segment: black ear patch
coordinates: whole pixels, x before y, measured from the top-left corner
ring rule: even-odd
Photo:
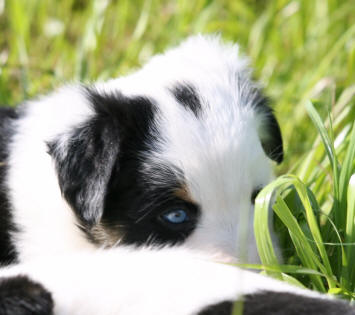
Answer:
[[[259,135],[263,149],[266,155],[271,159],[277,162],[278,164],[282,162],[284,157],[283,148],[283,144],[281,132],[279,125],[274,114],[272,110],[269,106],[269,100],[261,94],[260,90],[257,94],[256,99],[254,103],[256,109],[261,117],[262,120],[259,132]]]
[[[63,145],[61,137],[49,143],[48,142],[49,152],[55,161],[59,183],[63,195],[78,216],[82,221],[91,225],[97,222],[101,215],[106,190],[106,186],[110,177],[111,170],[115,162],[119,147],[118,138],[118,130],[115,130],[112,123],[108,123],[109,119],[98,119],[92,118],[81,126],[76,127],[70,134]]]
[[[149,121],[153,113],[154,106],[148,99],[141,97],[127,98],[120,93],[108,94],[101,93],[92,88],[87,88],[85,93],[94,110],[93,116],[82,124],[74,128],[67,134],[59,135],[58,138],[48,143],[49,152],[55,162],[60,188],[64,197],[70,205],[81,222],[86,226],[92,226],[100,220],[105,206],[105,199],[113,168],[119,168],[118,159],[122,153],[121,146],[128,141],[144,141],[139,137],[147,130],[142,130],[142,119]]]

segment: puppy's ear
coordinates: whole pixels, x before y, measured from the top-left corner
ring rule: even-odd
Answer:
[[[63,196],[83,223],[91,225],[98,222],[102,214],[107,185],[119,151],[119,135],[110,120],[98,117],[94,117],[81,125],[71,130],[69,134],[63,134],[56,139],[48,143],[49,152],[55,163],[59,184]]]
[[[112,176],[119,176],[120,166],[122,157],[134,158],[137,153],[133,142],[139,142],[139,134],[147,131],[142,129],[141,120],[149,120],[147,108],[152,105],[149,101],[142,97],[128,98],[119,93],[108,95],[88,88],[85,93],[93,110],[93,115],[80,125],[73,128],[67,133],[60,135],[48,144],[49,152],[55,163],[59,184],[62,194],[82,224],[91,226],[100,221],[104,211],[106,196]]]
[[[277,162],[278,164],[282,162],[284,157],[282,136],[280,128],[275,116],[272,110],[269,106],[269,99],[260,94],[259,93],[255,106],[257,112],[260,120],[258,133],[261,141],[261,144],[266,155],[271,159]]]

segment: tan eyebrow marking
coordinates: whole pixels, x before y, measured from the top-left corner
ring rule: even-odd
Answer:
[[[178,188],[174,191],[174,195],[183,200],[190,203],[196,203],[191,196],[188,189],[186,185],[184,185]]]

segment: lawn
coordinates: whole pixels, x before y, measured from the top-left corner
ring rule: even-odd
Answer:
[[[151,0],[63,0],[59,1],[23,0],[0,0],[0,103],[13,106],[40,93],[44,93],[65,82],[72,81],[90,82],[126,74],[142,64],[151,56],[195,33],[220,33],[224,39],[238,42],[243,53],[249,56],[257,79],[262,82],[271,99],[283,133],[286,154],[284,163],[274,170],[280,177],[260,194],[256,204],[256,235],[263,264],[260,268],[273,276],[318,290],[354,299],[355,279],[355,226],[355,178],[349,179],[355,172],[355,1],[333,0],[258,0],[239,1],[231,0],[179,0],[173,1]],[[284,263],[278,261],[267,233],[267,210],[272,199],[277,200],[274,209],[276,216],[275,224],[280,236]]]

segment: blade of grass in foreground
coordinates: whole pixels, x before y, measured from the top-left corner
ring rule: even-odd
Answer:
[[[256,201],[255,208],[255,222],[254,220],[255,235],[260,257],[263,264],[267,266],[271,265],[275,266],[279,265],[275,253],[271,239],[268,224],[268,215],[271,203],[271,195],[291,186],[297,191],[305,210],[305,217],[313,237],[312,241],[316,244],[321,260],[319,259],[318,255],[312,248],[307,237],[285,202],[281,197],[277,196],[275,205],[273,207],[275,212],[287,228],[298,255],[301,260],[304,267],[320,272],[325,275],[330,288],[334,288],[336,284],[333,278],[333,272],[328,257],[311,204],[310,197],[307,192],[306,186],[296,177],[291,175],[283,175],[265,188],[259,195]],[[316,275],[311,275],[312,282],[319,291],[325,292],[326,290],[320,277]],[[267,274],[277,278],[282,279],[281,270],[281,266],[279,272],[265,270]]]
[[[346,266],[348,271],[348,282],[351,284],[349,288],[350,290],[354,290],[355,284],[355,272],[353,263],[355,258],[355,226],[354,228],[355,220],[355,174],[351,176],[349,183],[347,197],[348,209],[347,213],[346,232],[346,243],[353,243],[354,245],[347,246],[346,250],[346,254],[348,266]]]
[[[339,194],[341,199],[340,200],[340,209],[344,209],[346,208],[347,200],[347,187],[349,183],[350,177],[352,176],[354,159],[355,159],[355,124],[353,124],[353,125],[350,137],[349,144],[342,167],[340,172],[339,181]]]
[[[295,265],[276,265],[276,266],[257,264],[240,264],[236,263],[238,264],[231,264],[234,266],[246,269],[261,270],[259,271],[282,272],[284,276],[286,274],[284,273],[296,274],[311,275],[315,275],[323,277],[327,277],[322,273],[313,269],[305,268],[301,266]],[[298,286],[302,288],[306,287],[294,278],[291,277],[293,279],[289,281],[286,281],[294,285],[296,282],[296,286]],[[287,276],[290,277],[289,275]]]
[[[355,217],[352,201],[353,196],[355,193],[352,182],[351,176],[353,171],[353,163],[355,156],[355,125],[354,123],[350,137],[349,142],[339,179],[339,185],[340,203],[339,210],[346,212],[345,242],[347,244],[346,253],[343,257],[342,263],[341,278],[342,283],[347,289],[352,290],[354,289],[354,273],[352,263],[353,259],[355,259],[354,246],[349,245],[355,241],[354,234],[354,215]]]
[[[319,228],[318,224],[311,205],[311,197],[313,202],[319,211],[316,199],[311,195],[309,195],[306,187],[299,179],[292,175],[293,180],[292,182],[298,194],[305,209],[307,222],[317,247],[323,263],[327,273],[327,275],[331,276],[333,273],[324,244]],[[328,283],[331,288],[335,286],[334,282],[332,281],[330,277]]]
[[[269,211],[273,196],[274,191],[287,184],[288,180],[283,177],[281,177],[276,180],[268,185],[261,191],[256,199],[255,203],[254,216],[254,228],[255,236],[259,254],[261,260],[264,265],[271,265],[275,266],[279,265],[272,242],[271,235],[269,229]],[[270,272],[266,270],[267,274],[276,278],[282,279],[281,272]]]
[[[337,157],[335,150],[333,141],[331,140],[323,123],[318,113],[311,102],[309,100],[306,104],[306,108],[308,113],[314,124],[318,130],[320,136],[325,147],[326,152],[332,167],[334,184],[333,182],[334,198],[333,208],[334,214],[335,222],[338,229],[344,229],[344,222],[345,222],[344,218],[343,211],[339,211],[339,204],[340,200],[339,189],[339,169]]]
[[[273,208],[282,221],[287,227],[289,230],[290,236],[295,247],[297,253],[303,265],[310,269],[317,270],[317,266],[322,266],[318,258],[313,251],[307,239],[297,221],[292,214],[289,209],[287,205],[282,198],[278,197]],[[311,275],[312,282],[319,291],[325,292],[325,288],[322,281],[320,277],[315,275]]]

